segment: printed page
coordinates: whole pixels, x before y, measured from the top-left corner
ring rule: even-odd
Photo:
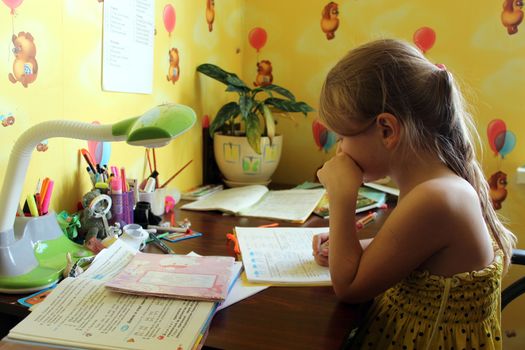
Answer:
[[[106,91],[112,91],[151,94],[153,85],[153,73],[155,9],[155,0],[135,0],[131,2],[126,0],[106,0],[104,4],[102,71],[102,88]]]
[[[320,285],[331,285],[329,269],[316,263],[312,254],[312,238],[316,233],[328,232],[329,228],[291,227],[260,228],[244,227],[236,227],[235,230],[242,256],[244,266],[247,277],[250,282],[269,282],[273,284]]]
[[[236,213],[257,203],[268,191],[267,187],[260,185],[252,185],[250,186],[238,187],[220,191],[198,201],[186,204],[181,207],[181,209],[196,210],[220,210],[229,213]]]
[[[296,222],[304,222],[311,214],[325,192],[325,189],[313,189],[309,190],[295,189],[290,190],[270,191],[265,195],[263,199],[248,209],[242,210],[239,214],[245,216],[267,218],[284,220]]]
[[[9,338],[96,349],[156,349],[160,350],[191,349],[198,338],[203,327],[215,308],[215,303],[137,296],[112,292],[106,289],[101,281],[83,278],[67,278],[58,285],[53,293],[44,300],[41,306],[10,331]]]
[[[121,240],[117,239],[111,246],[98,253],[94,260],[87,270],[77,278],[88,278],[103,281],[107,281],[115,276],[130,262],[137,252],[131,248]]]

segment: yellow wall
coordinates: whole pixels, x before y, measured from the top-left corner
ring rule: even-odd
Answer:
[[[503,203],[501,214],[510,220],[509,227],[525,240],[525,223],[523,217],[525,185],[516,185],[516,167],[525,164],[525,119],[523,115],[521,86],[525,80],[525,24],[515,35],[509,35],[501,22],[502,1],[476,3],[476,11],[472,11],[472,4],[465,1],[446,0],[437,2],[406,0],[386,1],[339,1],[339,26],[333,39],[328,40],[321,30],[321,12],[328,1],[316,2],[312,1],[302,2],[292,1],[267,0],[263,1],[246,1],[244,33],[248,33],[253,27],[263,27],[269,36],[266,45],[257,53],[244,37],[243,76],[247,82],[252,82],[256,75],[256,62],[264,59],[272,62],[274,83],[289,88],[300,100],[304,100],[317,109],[321,86],[328,70],[347,52],[354,47],[372,39],[393,37],[413,42],[413,34],[420,27],[431,27],[437,35],[433,47],[425,53],[431,61],[445,64],[461,84],[473,111],[484,150],[482,161],[487,178],[500,169],[508,175],[508,197]],[[319,150],[314,141],[311,130],[311,123],[318,116],[314,111],[305,119],[299,113],[294,117],[295,121],[278,117],[277,131],[285,135],[282,159],[273,179],[276,183],[299,183],[306,180],[312,180],[316,169],[333,154],[333,149],[327,153]],[[495,118],[504,120],[508,129],[516,135],[516,147],[504,157],[496,156],[490,151],[487,134],[488,123]]]
[[[157,165],[161,181],[166,180],[190,159],[195,160],[169,186],[186,190],[201,183],[201,138],[200,125],[203,110],[210,110],[224,100],[222,90],[213,88],[203,91],[194,68],[202,62],[212,62],[236,71],[241,67],[241,57],[237,49],[241,44],[242,0],[235,0],[220,4],[212,33],[208,31],[205,15],[206,1],[155,1],[156,34],[154,38],[154,85],[152,94],[133,94],[101,91],[102,27],[103,3],[93,0],[73,0],[29,1],[21,2],[13,16],[4,2],[0,3],[0,38],[2,50],[0,57],[0,115],[10,113],[15,116],[15,124],[0,129],[3,150],[0,154],[0,178],[3,179],[12,145],[24,130],[39,122],[54,119],[68,119],[90,122],[97,120],[103,123],[110,123],[140,114],[158,104],[169,102],[187,104],[196,110],[198,121],[194,128],[165,147],[157,150]],[[48,141],[48,151],[33,153],[22,196],[34,191],[38,178],[49,177],[56,181],[52,205],[53,210],[76,211],[76,203],[91,186],[85,168],[86,164],[77,153],[80,148],[87,148],[87,141],[54,138]],[[28,31],[34,38],[38,71],[36,80],[25,88],[19,83],[12,84],[7,77],[13,70],[12,35]],[[145,164],[144,149],[121,143],[113,143],[110,164],[126,167],[128,175],[141,179],[149,173]],[[180,79],[174,84],[166,80],[169,64],[168,49],[177,47],[180,57]],[[176,10],[176,23],[170,38],[164,26],[162,12],[166,4],[171,4]]]

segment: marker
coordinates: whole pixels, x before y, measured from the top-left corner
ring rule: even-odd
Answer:
[[[31,216],[36,217],[40,216],[39,215],[34,195],[30,194],[28,194],[27,197],[27,202],[31,215]]]
[[[377,213],[376,212],[372,212],[370,213],[356,221],[356,229],[361,229],[366,225],[374,220],[377,215]]]
[[[51,197],[53,190],[54,182],[53,180],[49,180],[45,195],[45,198],[44,198],[42,203],[42,207],[41,212],[42,210],[42,215],[44,215],[48,213],[49,204],[50,204]]]

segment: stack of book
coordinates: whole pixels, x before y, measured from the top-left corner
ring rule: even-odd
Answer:
[[[225,299],[229,289],[237,279],[242,265],[231,257],[166,255],[139,253],[135,254],[118,241],[100,253],[88,270],[76,278],[66,278],[21,322],[10,331],[6,341],[55,346],[95,349],[128,349],[132,350],[195,349],[203,342],[203,337],[218,306]]]

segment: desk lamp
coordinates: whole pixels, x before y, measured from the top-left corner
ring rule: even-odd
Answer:
[[[72,252],[80,256],[84,248],[72,242],[63,234],[53,213],[37,217],[17,217],[16,215],[25,178],[31,155],[36,145],[43,140],[55,137],[100,141],[125,141],[129,144],[148,147],[161,147],[166,145],[174,138],[191,128],[196,120],[195,112],[189,107],[178,104],[164,104],[153,108],[140,116],[131,118],[109,125],[100,125],[74,121],[60,120],[47,121],[34,125],[22,134],[15,144],[10,155],[0,196],[0,293],[25,293],[43,289],[55,283],[66,265],[66,252]]]

